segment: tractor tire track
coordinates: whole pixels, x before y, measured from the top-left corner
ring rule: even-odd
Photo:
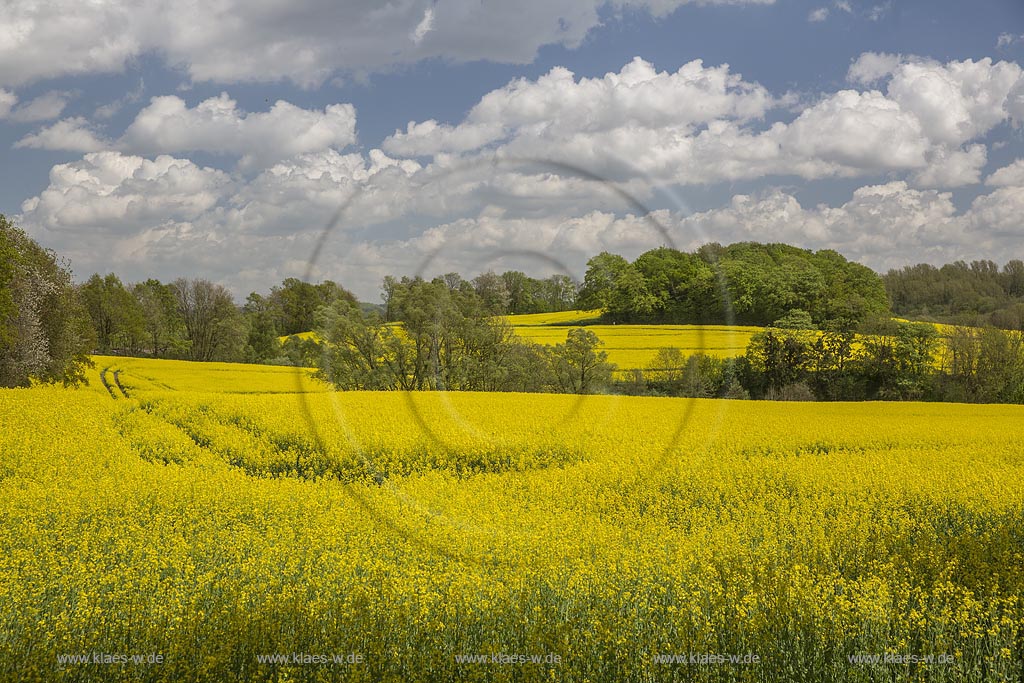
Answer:
[[[109,382],[107,378],[109,367],[101,370],[99,374],[101,382],[108,392],[112,398],[116,400],[118,398],[113,388]]]
[[[131,398],[128,392],[125,388],[121,383],[119,377],[121,370],[117,370],[113,372],[113,376],[114,382],[117,387],[124,396],[126,398]]]

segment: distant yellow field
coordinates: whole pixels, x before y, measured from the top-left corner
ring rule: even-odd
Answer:
[[[581,324],[600,320],[601,309],[594,310],[581,311],[577,310],[547,313],[513,315],[503,316],[514,326],[519,327],[524,326]]]
[[[589,310],[503,316],[513,327],[516,334],[522,338],[540,344],[553,345],[565,342],[569,331],[577,326],[584,326],[599,337],[603,343],[602,350],[608,353],[608,360],[617,365],[619,374],[630,370],[648,368],[661,348],[677,348],[685,355],[701,353],[721,358],[739,357],[744,354],[752,336],[765,328],[753,326],[699,325],[629,325],[591,324],[600,318],[601,310]],[[934,323],[936,329],[943,338],[953,332],[954,326]],[[294,335],[304,339],[317,339],[315,331]],[[941,347],[936,353],[936,364],[941,364]],[[279,339],[283,344],[289,337],[283,336]],[[893,318],[897,321],[910,322],[900,318]],[[392,323],[399,329],[402,323]]]
[[[317,333],[313,331],[307,331],[309,332],[304,332],[293,335],[286,335],[278,337],[278,341],[283,344],[288,340],[290,336],[294,336],[299,338],[302,340],[311,340],[309,339],[317,340],[319,339]]]
[[[605,344],[600,348],[608,353],[609,361],[616,364],[620,370],[642,369],[648,367],[660,349],[668,347],[678,348],[686,355],[702,352],[717,357],[743,356],[751,336],[763,328],[742,326],[694,325],[590,325],[585,328],[595,333]],[[552,345],[564,342],[572,326],[548,326],[523,327],[516,325],[515,330],[518,335],[536,343]]]
[[[940,335],[947,336],[955,332],[958,326],[949,324],[933,322],[931,323],[927,323],[932,325]],[[895,317],[891,320],[904,323],[915,322],[908,319]]]
[[[595,333],[603,342],[602,350],[608,353],[609,361],[617,365],[620,372],[648,367],[661,348],[676,347],[686,355],[702,352],[713,356],[725,358],[743,355],[752,335],[763,328],[748,326],[699,325],[608,325],[586,324],[599,319],[600,310],[590,310],[504,316],[513,327],[518,336],[539,344],[554,345],[565,341],[570,330],[579,325],[586,325],[586,329]],[[317,338],[315,332],[307,332],[295,336],[305,339]],[[283,343],[289,338],[285,336],[279,339]]]
[[[322,392],[328,390],[329,386],[312,378],[313,369],[305,368],[234,363],[199,363],[181,360],[161,360],[121,357],[93,356],[96,367],[90,374],[90,386],[95,388],[96,382],[91,379],[106,369],[109,378],[114,371],[121,371],[120,380],[127,390],[138,389],[149,391],[181,391],[250,394],[258,393],[263,394]]]

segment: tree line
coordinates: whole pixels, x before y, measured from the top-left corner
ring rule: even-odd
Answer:
[[[646,252],[633,261],[605,252],[591,258],[581,285],[564,275],[537,280],[518,271],[488,272],[469,280],[454,272],[433,279],[385,277],[380,304],[362,303],[336,282],[309,283],[290,277],[264,295],[253,291],[240,306],[225,287],[201,278],[123,283],[116,274],[96,275],[75,287],[68,263],[37,244],[0,214],[0,386],[27,386],[31,381],[79,383],[93,353],[316,366],[323,377],[344,389],[368,389],[613,392],[640,394],[832,400],[897,399],[1021,402],[1024,383],[1021,334],[995,327],[1014,327],[1011,313],[1024,292],[1024,266],[1013,260],[1001,269],[991,262],[909,267],[883,277],[828,250],[813,252],[782,244],[710,244],[690,253],[662,247]],[[617,322],[694,323],[735,322],[770,326],[753,337],[743,357],[726,360],[664,348],[649,368],[617,376],[596,336],[584,329],[572,329],[562,345],[542,346],[518,338],[502,315],[566,310],[599,307],[605,319]],[[941,340],[933,325],[893,320],[888,296],[899,313],[960,315],[988,325],[958,327]]]
[[[291,278],[272,288],[268,295],[250,294],[243,306],[238,306],[229,290],[208,280],[179,278],[167,284],[153,278],[134,284],[124,284],[116,274],[95,274],[78,288],[79,297],[93,325],[96,352],[209,361],[267,362],[281,355],[279,336],[312,330],[315,310],[339,299],[354,302],[354,296],[333,282],[328,281],[315,285]]]
[[[317,337],[320,343],[312,342],[309,360],[320,368],[319,375],[341,389],[366,390],[457,390],[590,393],[607,388],[614,370],[594,333],[580,328],[569,331],[566,342],[550,348],[518,338],[505,318],[495,315],[496,306],[505,305],[493,296],[501,277],[489,274],[470,282],[453,273],[428,281],[419,277],[386,280],[383,310],[368,309],[342,299],[320,309],[317,318]]]
[[[1002,268],[990,259],[968,262],[960,261],[938,267],[922,264],[891,270],[883,277],[895,314],[921,320],[973,326],[989,325],[1007,330],[1024,330],[1024,260],[1009,260]]]
[[[78,288],[79,297],[94,327],[96,352],[196,360],[292,364],[306,364],[313,350],[307,340],[289,339],[283,347],[279,339],[316,331],[319,310],[340,303],[365,312],[378,312],[384,322],[411,322],[425,312],[415,306],[430,306],[429,296],[412,305],[407,302],[409,278],[385,277],[382,289],[382,304],[359,303],[351,293],[331,280],[313,284],[290,277],[264,295],[253,291],[239,307],[226,287],[203,279],[178,279],[167,284],[154,279],[127,285],[114,272],[106,275],[94,274]],[[576,284],[566,275],[537,280],[515,270],[499,275],[489,271],[469,281],[453,272],[435,280],[464,300],[472,297],[475,308],[488,315],[572,310],[576,301]]]
[[[872,269],[848,260],[833,250],[812,251],[783,244],[745,242],[724,246],[712,242],[691,253],[663,247],[646,252],[632,262],[619,255],[603,252],[590,260],[578,299],[582,308],[602,308],[607,319],[618,322],[643,323],[769,325],[796,309],[807,313],[816,327],[848,330],[870,319],[890,313],[890,305],[883,281]]]
[[[699,353],[686,357],[677,349],[662,349],[647,370],[636,370],[614,384],[613,390],[634,395],[651,395],[817,401],[905,400],[983,403],[1024,403],[1024,333],[989,327],[956,327],[942,336],[933,324],[879,318],[862,326],[859,332],[803,329],[768,328],[753,335],[743,357],[722,359]]]

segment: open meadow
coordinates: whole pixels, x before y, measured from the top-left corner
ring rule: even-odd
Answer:
[[[297,369],[99,357],[88,387],[72,390],[48,387],[0,391],[0,679],[25,681],[474,680],[1008,681],[1020,678],[1024,638],[1024,407],[909,403],[794,403],[597,396],[422,392],[333,392]],[[95,655],[127,652],[161,655],[160,664],[83,664]],[[746,657],[741,663],[706,661],[708,655]],[[933,657],[932,662],[893,661],[893,656]],[[494,664],[493,656],[526,658]]]

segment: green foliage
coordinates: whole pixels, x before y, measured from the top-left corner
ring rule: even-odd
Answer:
[[[653,311],[655,318],[665,320],[707,321],[720,320],[725,316],[716,290],[717,282],[714,268],[698,255],[663,247],[646,252],[638,257],[634,264],[637,269],[644,277],[653,300]]]
[[[365,313],[359,308],[344,301],[337,301],[333,305],[322,308],[318,313],[318,326],[320,336],[326,341],[319,373],[322,378],[333,383],[339,388],[357,390],[379,390],[395,388],[405,374],[399,364],[403,357],[404,341],[396,336],[392,328],[383,323],[378,315]]]
[[[317,338],[302,337],[296,334],[286,338],[278,350],[278,355],[266,362],[269,364],[311,368],[317,367],[320,361],[324,346]]]
[[[475,293],[486,310],[492,315],[503,315],[509,311],[511,296],[506,283],[506,279],[491,271],[487,271],[474,278],[472,282]],[[523,291],[517,292],[522,297]]]
[[[644,253],[631,264],[620,256],[603,253],[590,260],[580,297],[581,305],[604,309],[607,318],[618,321],[673,323],[736,323],[759,325],[769,324],[796,310],[807,311],[812,325],[848,329],[860,322],[888,311],[889,304],[883,283],[873,271],[859,264],[849,262],[836,252],[829,250],[814,252],[782,244],[762,244],[747,242],[728,246],[708,245],[691,254],[664,247]]]
[[[187,352],[188,344],[183,320],[177,308],[176,300],[172,288],[156,279],[150,278],[143,282],[135,284],[132,291],[142,315],[146,350],[154,357],[181,357]]]
[[[188,353],[191,360],[203,361],[222,360],[241,360],[243,355],[243,342],[246,336],[244,322],[230,292],[224,287],[204,279],[190,279],[179,278],[170,285],[189,343]]]
[[[609,384],[615,366],[607,361],[607,353],[598,349],[602,342],[594,333],[583,328],[577,328],[569,331],[566,342],[555,346],[553,351],[554,373],[560,389],[565,392],[584,394],[595,393]]]
[[[753,336],[746,353],[739,363],[739,375],[743,386],[753,397],[783,400],[937,400],[967,402],[1024,402],[1024,334],[992,328],[956,328],[942,340],[933,324],[880,320],[864,327],[863,334],[770,329]]]
[[[956,324],[983,325],[987,324],[1006,329],[1024,330],[1024,262],[1018,259],[1009,261],[1001,270],[995,262],[985,260],[968,263],[960,261],[938,267],[922,264],[889,271],[883,279],[891,297],[894,311],[903,316]]]
[[[588,268],[578,298],[579,306],[585,309],[608,309],[611,304],[620,277],[630,269],[630,263],[623,257],[606,252],[602,252],[588,260]]]
[[[316,312],[321,306],[330,305],[339,300],[343,300],[349,303],[356,303],[355,297],[333,281],[328,280],[318,284],[311,284],[295,278],[286,278],[281,285],[273,287],[268,297],[267,309],[274,318],[278,336],[293,335],[314,330]]]
[[[389,281],[386,308],[401,324],[389,323],[381,316],[343,301],[322,308],[318,314],[318,335],[325,341],[319,361],[319,375],[340,389],[530,391],[550,390],[555,386],[548,349],[517,339],[506,321],[491,315],[489,303],[481,298],[474,286],[459,277],[445,277],[428,282],[420,278]]]
[[[94,274],[80,289],[80,295],[97,334],[97,348],[102,353],[109,353],[115,351],[134,354],[139,352],[147,332],[147,328],[145,314],[140,302],[115,274],[111,273],[105,276]]]
[[[98,339],[97,349],[102,352],[160,357],[263,363],[309,364],[310,350],[294,342],[291,348],[282,349],[279,337],[313,330],[315,323],[314,314],[318,308],[340,301],[355,305],[355,297],[332,281],[311,284],[290,277],[265,296],[252,292],[242,308],[237,308],[230,293],[222,286],[203,280],[180,279],[169,285],[152,278],[128,288],[113,274],[102,276],[92,276],[80,289]]]
[[[282,351],[279,341],[280,336],[277,324],[276,312],[268,298],[254,292],[249,295],[243,308],[243,312],[247,322],[246,357],[252,362],[260,362],[276,358]]]
[[[765,397],[767,400],[786,401],[799,401],[806,402],[815,401],[816,397],[813,391],[806,382],[797,382],[777,388],[770,388]]]
[[[760,396],[779,391],[785,387],[805,381],[812,363],[813,337],[806,332],[778,330],[770,328],[752,337],[745,355],[743,367],[745,380],[744,384],[752,395]]]
[[[937,397],[942,400],[962,402],[995,403],[1024,403],[1024,333],[1016,331],[1005,331],[994,328],[979,328],[957,327],[948,335],[942,360],[942,376],[938,377]]]
[[[95,341],[87,314],[71,281],[71,274],[66,264],[60,263],[54,253],[41,247],[0,214],[0,387],[28,386],[32,381],[51,382],[73,385],[85,382],[85,368],[92,366],[87,354]]]
[[[733,360],[719,358],[702,353],[696,353],[686,357],[678,348],[667,347],[660,350],[643,374],[648,387],[647,393],[670,396],[704,398],[723,396],[731,386],[735,373]]]
[[[783,329],[802,330],[813,330],[817,329],[809,313],[800,309],[793,309],[772,324],[772,327]]]
[[[886,320],[871,326],[862,342],[862,349],[856,362],[860,373],[867,383],[869,396],[885,399],[915,400],[925,398],[933,372],[933,362],[938,343],[938,333],[933,325],[918,323],[909,323]]]
[[[14,323],[18,316],[17,302],[15,298],[15,282],[19,275],[21,259],[14,238],[13,227],[1,213],[0,215],[0,347],[4,348],[15,343],[17,339],[17,331]]]
[[[527,314],[557,312],[573,310],[576,304],[577,287],[575,282],[568,275],[556,274],[544,279],[536,279],[518,271],[507,271],[500,276],[508,295],[507,310],[508,314]]]

